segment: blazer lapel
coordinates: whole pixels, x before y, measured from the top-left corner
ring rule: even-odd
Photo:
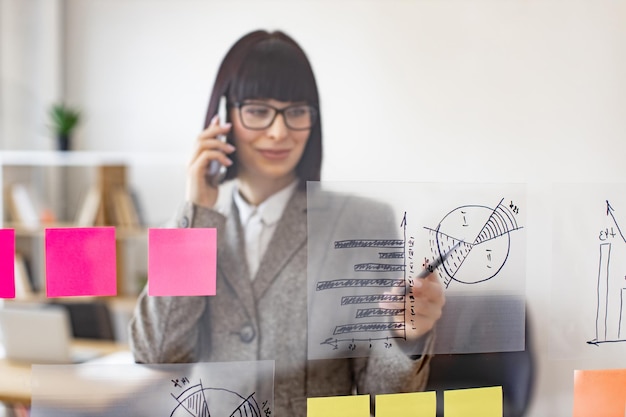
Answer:
[[[249,276],[249,271],[245,257],[244,242],[242,228],[240,223],[238,210],[231,197],[230,201],[226,207],[224,212],[230,211],[225,226],[223,238],[224,242],[222,253],[218,253],[218,262],[217,267],[227,284],[236,294],[248,313],[250,317],[256,317],[256,307],[252,287]]]
[[[307,221],[306,212],[307,206],[306,191],[296,190],[286,207],[261,262],[253,284],[254,292],[257,299],[261,297],[270,286],[284,267],[301,247],[306,243],[307,237]]]

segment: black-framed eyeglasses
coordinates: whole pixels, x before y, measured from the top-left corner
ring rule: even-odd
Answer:
[[[313,127],[317,120],[318,113],[317,109],[313,106],[305,104],[294,104],[280,109],[265,103],[247,103],[235,103],[235,107],[239,110],[240,119],[244,127],[253,130],[263,130],[269,128],[274,122],[277,115],[281,114],[288,129],[295,130],[307,130]]]

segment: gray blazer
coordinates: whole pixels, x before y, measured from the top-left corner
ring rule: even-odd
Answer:
[[[400,352],[382,357],[335,359],[307,361],[307,207],[306,192],[297,189],[286,207],[254,280],[250,281],[245,256],[242,230],[236,206],[229,197],[219,210],[211,210],[188,204],[184,205],[178,217],[178,227],[214,227],[218,229],[217,297],[148,297],[145,288],[140,296],[130,326],[130,345],[136,361],[143,363],[166,363],[208,361],[245,361],[266,359],[275,361],[274,416],[306,416],[306,397],[347,395],[356,392],[374,394],[419,391],[424,389],[428,375],[429,354],[414,360]],[[433,342],[429,336],[425,349],[429,353]],[[224,188],[219,195],[233,195]]]

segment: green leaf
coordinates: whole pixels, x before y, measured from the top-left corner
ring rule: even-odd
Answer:
[[[81,119],[81,115],[79,111],[73,108],[67,106],[63,103],[57,103],[52,106],[49,113],[52,123],[52,127],[57,135],[70,135]]]

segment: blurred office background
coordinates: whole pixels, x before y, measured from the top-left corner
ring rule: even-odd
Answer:
[[[75,138],[74,150],[126,155],[134,169],[128,183],[138,191],[149,225],[165,223],[183,196],[185,163],[201,126],[216,68],[229,46],[244,33],[257,28],[284,30],[300,42],[312,61],[321,91],[325,153],[323,180],[485,182],[523,182],[529,184],[527,297],[538,357],[538,373],[529,416],[571,416],[573,368],[622,367],[618,350],[586,361],[560,360],[550,353],[551,305],[551,183],[623,182],[626,123],[626,0],[295,0],[0,0],[0,151],[50,151],[56,147],[47,125],[47,110],[52,102],[63,100],[85,114]]]

